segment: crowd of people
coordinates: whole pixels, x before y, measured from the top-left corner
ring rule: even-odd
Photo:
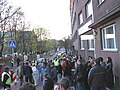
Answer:
[[[110,88],[110,89],[114,87],[113,72],[112,68],[113,68],[112,58],[110,57],[107,58],[107,62],[106,63],[102,57],[99,57],[94,60],[93,59],[91,56],[89,56],[87,61],[86,62],[81,58],[83,57],[72,56],[66,55],[68,56],[59,56],[56,58],[55,58],[52,60],[47,59],[39,61],[39,63],[37,60],[29,61],[29,60],[23,63],[23,62],[18,63],[17,76],[17,77],[20,82],[20,86],[19,90],[26,90],[22,88],[26,88],[31,87],[29,90],[35,90],[35,88],[39,83],[41,81],[43,86],[43,90],[92,90],[106,90],[106,87]],[[2,75],[2,79],[4,87],[4,88],[9,87],[10,84],[8,79],[10,79],[10,77],[7,73],[3,73]],[[6,68],[5,72],[8,72],[8,68]],[[25,81],[27,83],[22,83]],[[8,77],[6,76],[4,75],[8,75]],[[32,88],[33,86],[33,89]]]

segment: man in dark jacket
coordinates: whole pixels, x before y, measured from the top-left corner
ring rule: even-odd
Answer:
[[[50,71],[50,76],[54,83],[58,82],[57,81],[57,70],[55,66],[54,67],[54,63],[52,63],[51,66],[51,71],[50,69],[51,73]]]
[[[43,76],[43,77],[45,81],[45,83],[43,87],[43,90],[53,90],[54,85],[54,81],[53,83],[52,79],[51,79],[47,76],[49,75],[45,73]]]
[[[77,60],[77,64],[78,64],[76,68],[75,69],[74,76],[76,79],[76,90],[85,90],[84,79],[85,81],[85,69],[83,65],[82,66],[82,61],[81,60]]]
[[[60,60],[59,63],[57,70],[57,80],[61,79],[62,77],[62,68]]]
[[[26,62],[26,66],[24,66],[23,71],[23,72],[25,76],[25,81],[28,82],[28,79],[31,84],[32,82],[32,68],[30,67],[28,62]]]
[[[92,68],[91,69],[89,72],[88,77],[88,82],[90,85],[92,89],[93,90],[105,90],[106,76],[106,69],[100,65],[100,60],[98,57],[95,61],[96,65]]]

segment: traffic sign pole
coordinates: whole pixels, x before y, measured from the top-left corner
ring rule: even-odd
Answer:
[[[15,61],[14,58],[14,48],[16,48],[16,41],[14,40],[9,40],[8,43],[8,47],[11,48],[12,48],[12,62],[10,63],[13,63],[13,68],[14,66]]]
[[[13,63],[12,61],[14,67],[14,65],[15,61],[14,63],[15,59],[14,61],[14,48],[12,48],[12,57]]]

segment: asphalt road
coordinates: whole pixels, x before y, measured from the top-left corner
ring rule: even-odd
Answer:
[[[18,81],[16,85],[12,84],[11,85],[11,90],[18,90],[19,86],[19,82]],[[36,90],[43,90],[42,87],[43,89],[42,82],[38,82],[40,83],[36,86]],[[3,87],[0,87],[0,90],[4,90]]]
[[[18,85],[13,85],[11,86],[11,90],[18,90],[19,86],[19,83],[16,84]],[[36,86],[36,90],[43,90],[42,87],[42,82],[41,82]]]

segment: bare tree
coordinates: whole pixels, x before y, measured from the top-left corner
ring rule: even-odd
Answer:
[[[14,10],[13,6],[10,6],[7,1],[8,0],[0,0],[0,55],[1,57],[4,47],[5,39],[5,35],[10,33],[11,32],[13,32],[17,25],[17,21],[19,20],[19,17],[16,16],[20,15],[19,16],[21,15],[20,10],[21,8],[20,7],[15,9]],[[12,34],[11,33],[11,38],[12,38]],[[15,21],[15,17],[17,17],[16,19]]]

